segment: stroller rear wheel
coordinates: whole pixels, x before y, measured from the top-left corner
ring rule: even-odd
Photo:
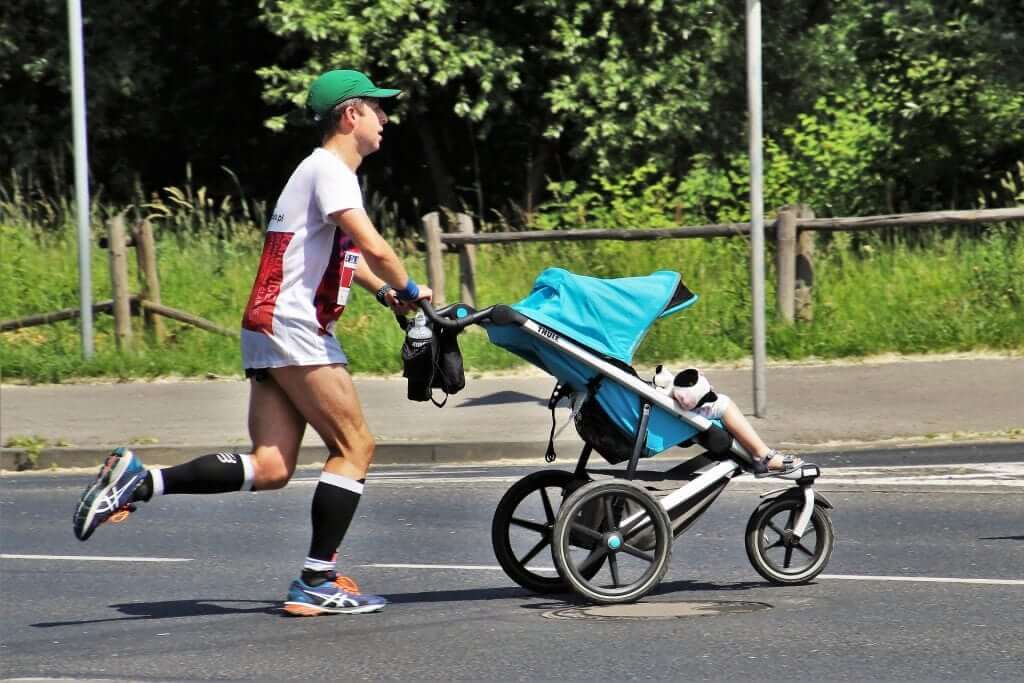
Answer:
[[[492,543],[496,558],[507,575],[519,585],[535,593],[553,593],[567,591],[570,587],[561,576],[552,571],[528,566],[537,558],[546,559],[551,555],[542,552],[551,547],[552,532],[558,512],[564,499],[577,488],[587,482],[564,470],[540,470],[525,477],[514,484],[504,495],[496,508],[492,523]],[[588,571],[592,575],[600,570],[600,562]],[[588,544],[587,539],[577,539]]]
[[[673,537],[670,520],[661,503],[640,486],[628,481],[613,480],[594,482],[580,488],[565,501],[555,523],[553,545],[556,567],[575,591],[591,601],[606,604],[635,602],[656,587],[666,572],[670,560]],[[580,548],[579,539],[587,539],[589,547]],[[653,542],[641,544],[641,540],[652,535]],[[597,572],[602,563],[606,564],[606,570]]]
[[[816,504],[807,527],[802,537],[798,539],[791,532],[804,505],[803,500],[792,497],[781,497],[764,502],[754,511],[748,523],[745,538],[746,550],[752,565],[761,576],[776,584],[795,585],[809,582],[822,572],[830,559],[835,539],[834,530],[828,511],[821,504]]]

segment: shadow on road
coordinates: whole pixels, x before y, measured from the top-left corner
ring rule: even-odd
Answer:
[[[280,610],[280,601],[234,600],[202,599],[198,600],[179,600],[159,602],[143,602],[109,605],[126,616],[109,618],[35,623],[33,627],[42,628],[135,620],[163,619],[214,615],[275,613]]]
[[[524,589],[515,587],[428,591],[412,593],[386,594],[387,599],[393,604],[440,602],[458,602],[511,599],[544,599],[541,603],[533,602],[521,606],[525,609],[549,609],[556,607],[583,603],[582,599],[574,593],[569,592],[547,595],[534,594]],[[708,583],[681,580],[663,583],[649,595],[661,595],[677,592],[709,591],[707,592],[740,591],[756,588],[768,588],[773,587],[765,582],[743,582],[723,584]]]
[[[1024,535],[1019,536],[1010,536],[988,537],[980,537],[979,540],[1024,540]]]
[[[384,594],[391,604],[438,602],[456,602],[493,600],[537,597],[522,588],[505,587],[501,588],[471,589],[428,591],[410,593]]]
[[[282,613],[280,601],[199,599],[117,604],[108,606],[124,615],[106,618],[42,622],[30,625],[36,628],[47,628],[111,622],[223,615],[263,614],[289,616]],[[387,598],[392,605],[421,603],[460,602],[517,599],[532,601],[522,605],[522,609],[549,609],[584,603],[577,594],[537,595],[518,587],[428,591],[388,594]],[[663,583],[649,595],[662,596],[673,593],[740,591],[774,587],[764,582],[743,582],[719,584],[680,580]],[[531,602],[541,598],[543,602]]]
[[[459,407],[464,407],[485,406],[518,403],[536,403],[540,405],[547,405],[547,399],[539,399],[535,396],[515,391],[500,391],[488,395],[465,400],[459,404]]]
[[[652,595],[663,595],[669,593],[703,591],[713,592],[730,591],[741,591],[759,588],[769,588],[778,587],[763,581],[740,582],[719,584],[681,580],[663,582],[649,594]]]

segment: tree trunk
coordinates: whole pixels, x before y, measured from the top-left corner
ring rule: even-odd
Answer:
[[[412,118],[421,142],[434,187],[438,206],[456,211],[460,208],[454,189],[453,180],[446,167],[429,119],[414,115]]]
[[[524,220],[528,225],[532,220],[532,215],[539,201],[539,197],[544,188],[546,177],[545,173],[547,162],[553,152],[553,143],[544,139],[531,150],[531,154],[528,160],[523,202],[524,212]]]

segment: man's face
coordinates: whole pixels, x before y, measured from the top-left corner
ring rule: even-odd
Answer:
[[[363,102],[363,106],[355,108],[356,118],[353,132],[357,141],[360,151],[364,156],[378,150],[381,143],[383,128],[388,119],[378,100],[374,98],[366,98]]]

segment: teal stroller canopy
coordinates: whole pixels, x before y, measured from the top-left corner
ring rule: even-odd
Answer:
[[[699,298],[684,285],[678,272],[658,271],[648,276],[611,279],[602,279],[578,275],[558,268],[550,268],[541,273],[528,296],[511,307],[530,319],[587,348],[590,352],[631,367],[633,355],[652,324],[657,320],[693,305]],[[487,333],[493,343],[514,353],[553,375],[560,383],[576,392],[587,391],[600,373],[558,349],[535,338],[517,325],[486,325]],[[615,429],[627,436],[635,433],[641,410],[640,398],[633,391],[613,382],[601,382],[595,398]],[[682,442],[694,434],[697,430],[660,407],[655,407],[651,414],[644,456],[651,456]],[[617,462],[599,448],[599,452],[611,462]]]
[[[694,304],[699,298],[684,287],[680,274],[669,271],[659,271],[647,276],[610,279],[602,279],[574,274],[559,268],[550,268],[540,273],[528,297],[511,307],[537,322],[572,339],[596,352],[630,365],[634,354],[653,322]]]

